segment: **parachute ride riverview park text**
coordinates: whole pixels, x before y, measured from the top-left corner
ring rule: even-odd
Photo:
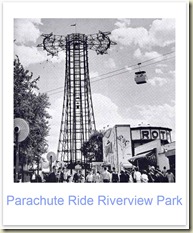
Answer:
[[[53,206],[57,205],[61,206],[62,205],[79,206],[83,205],[84,206],[94,205],[103,206],[109,206],[124,205],[133,206],[144,205],[146,206],[151,205],[164,206],[162,205],[169,206],[174,206],[183,205],[182,198],[183,197],[176,196],[168,197],[161,195],[157,195],[156,198],[150,197],[139,197],[135,195],[134,197],[110,197],[109,195],[105,196],[106,195],[100,195],[95,199],[91,197],[85,196],[87,195],[81,196],[69,195],[67,198],[54,196],[55,197],[45,197],[41,196],[32,198],[33,197],[16,197],[12,195],[7,195],[7,205],[10,206],[16,205],[17,206],[43,206]]]

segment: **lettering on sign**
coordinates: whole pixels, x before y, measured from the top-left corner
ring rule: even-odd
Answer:
[[[166,140],[170,141],[170,131],[164,130],[141,130],[141,139],[149,140],[153,139],[153,140],[157,139]]]

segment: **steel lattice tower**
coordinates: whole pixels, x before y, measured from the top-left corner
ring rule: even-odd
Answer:
[[[81,148],[84,142],[88,140],[92,132],[96,130],[93,107],[89,74],[88,53],[88,49],[95,50],[99,54],[107,53],[108,48],[115,43],[111,41],[109,37],[108,38],[109,32],[99,32],[99,33],[92,35],[88,35],[77,33],[70,34],[65,37],[51,34],[43,34],[44,39],[42,44],[38,45],[47,51],[49,55],[56,56],[60,50],[66,50],[65,77],[63,106],[57,154],[58,160],[66,162],[70,164],[76,164],[77,162],[84,163],[85,159],[81,152]]]
[[[81,147],[84,141],[87,141],[92,131],[96,129],[93,109],[91,93],[89,74],[88,61],[88,54],[87,37],[82,34],[71,34],[66,37],[66,71],[65,78],[64,99],[62,116],[58,148],[58,154],[61,159],[67,162],[76,163],[77,160],[82,161],[83,159],[81,155]]]

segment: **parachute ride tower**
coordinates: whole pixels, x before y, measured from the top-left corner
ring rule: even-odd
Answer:
[[[100,31],[96,34],[88,35],[77,33],[70,34],[66,36],[61,35],[45,34],[42,35],[44,41],[37,47],[41,47],[46,50],[48,55],[57,56],[59,52],[65,50],[66,55],[65,68],[65,76],[64,91],[63,106],[57,153],[57,160],[66,162],[72,166],[78,163],[83,164],[85,163],[85,159],[81,150],[83,143],[88,140],[92,132],[96,130],[90,83],[88,56],[88,49],[94,50],[98,54],[106,54],[111,45],[115,45],[116,43],[110,40],[109,36],[110,32],[102,32]]]

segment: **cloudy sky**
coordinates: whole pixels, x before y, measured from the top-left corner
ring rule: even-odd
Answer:
[[[36,46],[42,42],[41,33],[53,33],[56,35],[67,35],[75,32],[75,27],[69,26],[76,23],[76,31],[87,35],[97,33],[99,30],[111,32],[111,39],[118,43],[109,49],[108,54],[102,55],[98,55],[93,51],[89,50],[89,66],[94,110],[96,125],[98,130],[117,124],[129,124],[134,127],[142,123],[146,125],[169,127],[173,130],[172,139],[175,140],[175,21],[172,19],[15,19],[14,24],[14,39],[15,43],[14,52],[18,55],[23,66],[34,74],[34,78],[40,76],[39,86],[41,92],[47,92],[51,105],[49,112],[52,116],[50,123],[51,128],[50,135],[47,139],[49,144],[49,151],[57,151],[62,110],[65,60],[65,53],[61,51],[58,57],[52,58],[48,57],[45,51]],[[134,80],[136,69],[139,62],[147,74],[148,78],[147,84],[137,85]]]

